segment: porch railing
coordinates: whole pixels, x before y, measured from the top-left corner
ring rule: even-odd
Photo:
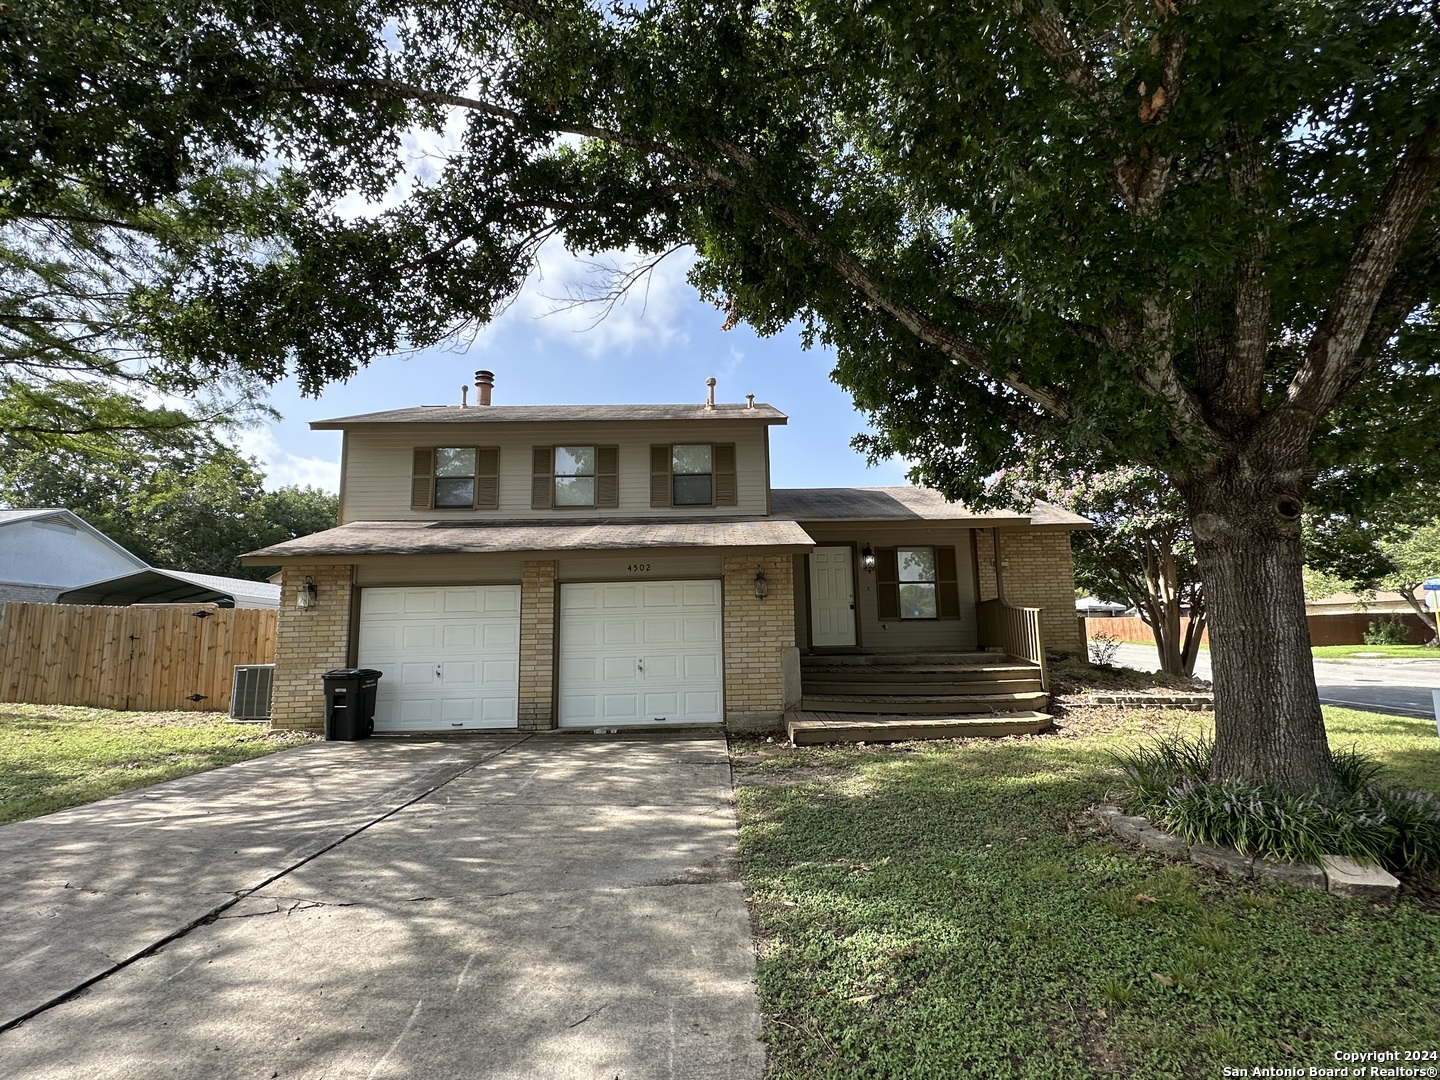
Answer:
[[[997,648],[1015,658],[1035,663],[1039,667],[1042,690],[1048,690],[1048,668],[1042,635],[1040,608],[1016,607],[1001,599],[991,599],[977,603],[978,642],[981,649]]]

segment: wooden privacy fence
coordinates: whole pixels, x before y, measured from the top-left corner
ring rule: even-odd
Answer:
[[[1358,645],[1364,643],[1364,635],[1371,624],[1396,618],[1408,629],[1410,644],[1423,644],[1431,638],[1428,628],[1419,617],[1411,613],[1393,614],[1370,612],[1338,612],[1306,615],[1312,645]],[[1091,617],[1084,620],[1086,638],[1091,641],[1096,633],[1106,633],[1120,641],[1153,644],[1154,638],[1150,627],[1137,617]],[[1201,642],[1209,644],[1208,627],[1202,634]],[[1189,620],[1182,618],[1182,635]]]
[[[1042,608],[1017,607],[1001,599],[991,599],[977,603],[978,644],[983,649],[998,648],[1015,658],[1032,662],[1040,667],[1041,689],[1048,689],[1048,664],[1041,631]]]
[[[119,607],[21,603],[5,604],[0,622],[0,701],[39,704],[64,704],[137,711],[183,710],[226,711],[230,708],[234,665],[274,663],[277,611],[264,609],[227,609],[208,604]]]

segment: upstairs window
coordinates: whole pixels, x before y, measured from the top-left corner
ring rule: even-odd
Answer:
[[[676,445],[672,447],[672,506],[713,506],[713,459],[712,446],[708,445]]]
[[[499,447],[420,447],[413,450],[411,510],[422,511],[437,509],[498,509]]]
[[[616,508],[619,504],[618,446],[535,446],[533,450],[531,507],[535,509],[570,508]]]
[[[559,507],[593,507],[595,503],[596,448],[592,446],[556,446],[554,450],[554,506]]]

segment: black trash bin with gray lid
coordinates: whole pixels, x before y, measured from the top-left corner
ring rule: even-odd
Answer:
[[[350,741],[368,738],[373,732],[378,682],[383,673],[379,670],[366,668],[328,670],[323,676],[326,706],[325,736],[328,741]]]

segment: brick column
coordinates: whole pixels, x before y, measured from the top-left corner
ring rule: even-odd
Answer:
[[[795,650],[794,558],[788,555],[726,556],[723,560],[724,699],[727,725],[739,730],[777,725],[786,707],[786,654]],[[764,572],[768,585],[768,596],[762,600],[755,596],[756,571]]]
[[[351,565],[290,565],[283,567],[282,594],[276,634],[275,673],[271,712],[271,728],[324,733],[324,694],[321,676],[327,670],[348,666],[353,570]],[[307,576],[312,579],[318,593],[314,606],[303,609],[297,606],[298,591]]]
[[[1068,530],[1002,530],[1000,534],[1006,600],[1015,606],[1043,608],[1042,629],[1046,648],[1082,653],[1084,648],[1075,611],[1074,572],[1070,546],[1071,534]]]
[[[521,730],[544,730],[557,726],[554,695],[557,594],[555,561],[544,561],[527,561],[522,564],[521,591],[519,699],[518,725]]]
[[[994,554],[994,532],[990,529],[974,529],[973,534],[974,551],[978,583],[977,601],[998,598],[997,570]]]

